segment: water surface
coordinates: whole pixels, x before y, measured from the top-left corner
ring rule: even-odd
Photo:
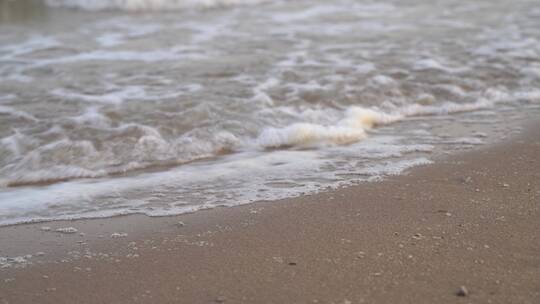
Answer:
[[[412,166],[429,163],[437,155],[469,148],[508,136],[522,120],[540,114],[540,8],[532,1],[365,1],[262,1],[100,0],[4,1],[0,1],[0,224],[39,220],[137,213],[152,215],[174,214],[222,205],[230,206],[260,200],[273,200],[371,180],[398,173]]]

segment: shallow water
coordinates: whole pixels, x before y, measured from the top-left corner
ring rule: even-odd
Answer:
[[[371,180],[398,173],[412,166],[431,162],[435,156],[495,141],[512,133],[523,119],[539,116],[540,108],[540,8],[532,1],[264,1],[82,0],[2,1],[0,10],[0,224],[39,220],[137,213],[152,215],[174,214],[222,205],[235,205],[258,200],[273,200]]]

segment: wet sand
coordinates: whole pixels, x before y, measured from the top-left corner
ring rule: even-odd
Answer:
[[[357,303],[540,303],[540,124],[534,123],[520,135],[497,145],[439,160],[436,164],[412,169],[407,175],[330,192],[269,203],[265,202],[232,208],[220,208],[175,217],[157,218],[138,216],[20,225],[0,228],[0,256],[33,256],[3,262],[4,268],[0,270],[0,303]],[[61,227],[75,227],[78,232],[69,234],[54,232]],[[466,286],[467,292],[463,297],[457,294],[460,286]]]

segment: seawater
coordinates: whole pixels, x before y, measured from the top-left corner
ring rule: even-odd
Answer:
[[[135,213],[157,216],[291,197],[383,178],[418,165],[431,163],[437,156],[500,140],[516,131],[522,120],[539,116],[540,107],[540,9],[534,0],[502,1],[397,1],[161,0],[39,0],[8,1],[0,1],[0,225],[34,221],[108,216]]]

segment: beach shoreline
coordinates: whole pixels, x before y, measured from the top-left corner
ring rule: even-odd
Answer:
[[[540,231],[540,123],[532,122],[520,134],[501,143],[450,156],[431,165],[417,167],[400,176],[390,177],[383,181],[273,202],[262,202],[231,208],[219,208],[176,216],[156,218],[138,215],[101,219],[51,222],[0,227],[0,256],[12,257],[3,260],[0,272],[0,303],[355,303],[455,303],[461,285],[468,289],[464,297],[475,303],[537,303],[540,299],[540,236],[534,231]]]

